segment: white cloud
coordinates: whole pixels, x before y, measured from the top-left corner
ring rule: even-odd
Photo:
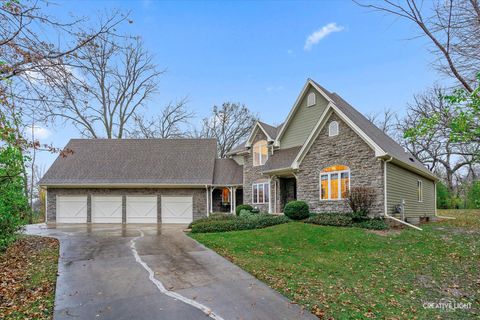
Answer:
[[[51,131],[48,129],[44,127],[38,126],[34,126],[33,129],[33,133],[35,140],[40,140],[48,138],[51,134]],[[32,136],[32,126],[27,126],[25,129],[25,133],[24,133],[26,137],[31,138]]]
[[[321,40],[330,34],[335,32],[339,32],[345,29],[344,28],[343,26],[340,26],[335,23],[329,23],[314,32],[307,37],[304,47],[304,50],[309,50]]]

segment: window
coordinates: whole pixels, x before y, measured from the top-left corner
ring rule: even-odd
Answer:
[[[316,104],[316,96],[314,92],[312,92],[308,94],[307,99],[307,107],[308,107],[312,106]]]
[[[423,202],[423,184],[421,180],[418,180],[417,183],[417,194],[418,202]]]
[[[222,193],[222,203],[225,204],[229,204],[230,202],[230,190],[227,188],[223,188]]]
[[[253,165],[256,166],[264,165],[268,158],[268,150],[267,141],[263,140],[260,140],[253,145]]]
[[[339,131],[338,121],[332,121],[329,125],[329,137],[338,135]]]
[[[320,174],[320,200],[341,200],[347,198],[350,187],[350,171],[349,167],[341,165],[336,165],[323,169]]]
[[[263,182],[261,183],[254,183],[252,186],[252,193],[253,203],[256,204],[261,204],[268,203],[269,201],[269,183],[267,182]]]

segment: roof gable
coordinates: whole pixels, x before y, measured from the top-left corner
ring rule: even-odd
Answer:
[[[323,108],[308,109],[306,108],[313,108],[304,106],[306,111],[311,111],[309,115],[306,115],[305,119],[312,120],[313,118],[312,128],[303,128],[308,131],[305,136],[305,139],[308,135],[308,134],[313,127],[316,121],[321,114],[322,109],[332,101],[328,94],[328,91],[314,82],[312,79],[308,79],[305,84],[295,102],[286,119],[275,140],[275,145],[282,147],[282,139],[286,133],[291,125],[299,110],[305,103],[307,94],[313,90],[319,93],[317,97],[317,106],[323,102]],[[291,143],[299,145],[304,141],[296,142]],[[287,142],[286,148],[291,147]]]

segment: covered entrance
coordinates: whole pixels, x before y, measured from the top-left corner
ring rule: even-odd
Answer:
[[[279,202],[279,206],[280,212],[283,212],[285,205],[289,202],[297,199],[297,187],[296,178],[294,177],[279,177],[278,179],[279,189],[279,193],[280,197]]]

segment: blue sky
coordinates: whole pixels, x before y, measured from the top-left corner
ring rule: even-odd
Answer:
[[[58,6],[50,8],[52,14],[66,18],[70,12],[93,17],[96,12],[116,8],[131,12],[132,23],[124,27],[122,31],[141,36],[159,67],[167,69],[160,82],[160,94],[145,108],[145,113],[155,113],[167,102],[188,96],[189,108],[197,114],[197,120],[207,115],[213,105],[228,101],[244,103],[267,123],[279,124],[284,120],[307,78],[312,78],[331,91],[337,92],[364,114],[379,112],[388,107],[402,113],[414,94],[420,92],[441,78],[431,67],[432,57],[428,52],[426,39],[406,40],[416,34],[416,29],[407,22],[359,7],[350,1],[247,1],[223,2],[217,1],[171,2],[149,1],[80,1],[57,2]],[[61,147],[71,138],[80,136],[71,126],[52,125],[44,140]],[[306,50],[305,46],[308,36],[330,24],[340,31],[330,33]],[[48,167],[54,159],[54,155],[42,154],[39,161]]]

